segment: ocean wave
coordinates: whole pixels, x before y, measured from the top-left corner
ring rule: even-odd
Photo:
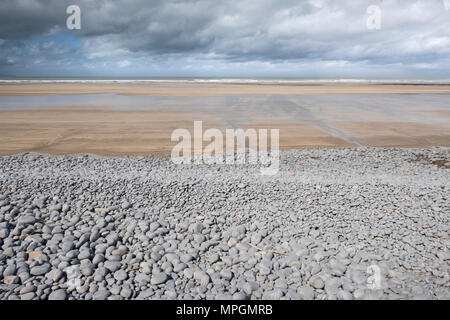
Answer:
[[[181,84],[185,83],[198,84],[322,84],[331,83],[354,84],[450,84],[450,79],[435,79],[431,80],[409,79],[260,79],[238,78],[223,78],[209,79],[193,78],[191,79],[0,79],[0,84],[134,84],[157,83],[162,84],[166,83],[171,84]]]

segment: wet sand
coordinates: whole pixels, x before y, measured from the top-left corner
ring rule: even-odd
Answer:
[[[193,132],[193,120],[203,120],[205,128],[280,128],[280,146],[282,150],[320,147],[333,148],[352,146],[407,147],[450,146],[450,125],[449,116],[450,86],[432,85],[271,85],[244,85],[224,84],[207,86],[190,84],[126,85],[66,84],[22,85],[0,85],[0,96],[25,96],[72,95],[110,93],[131,96],[147,96],[155,98],[133,109],[133,105],[122,107],[118,105],[77,106],[68,101],[67,105],[54,108],[0,111],[0,154],[4,155],[30,151],[54,154],[89,153],[120,156],[129,155],[168,154],[176,143],[170,141],[172,131],[178,128],[185,128]],[[414,93],[431,94],[435,96],[419,96]]]
[[[215,97],[231,95],[297,95],[320,94],[434,94],[450,94],[450,85],[401,85],[379,84],[265,84],[173,84],[169,83],[153,84],[94,84],[4,84],[0,85],[0,95],[9,95],[13,96],[28,95],[62,95],[85,94],[96,94],[115,93],[121,95],[126,95],[188,97]]]
[[[89,153],[107,156],[114,156],[160,154],[170,153],[176,142],[171,142],[171,133],[178,128],[185,128],[193,132],[193,122],[199,118],[203,119],[205,128],[221,126],[220,123],[209,117],[192,113],[138,112],[108,111],[102,108],[83,108],[69,108],[38,110],[4,111],[0,113],[0,154],[4,155],[25,152],[35,152],[53,154]]]

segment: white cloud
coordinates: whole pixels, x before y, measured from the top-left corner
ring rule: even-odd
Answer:
[[[121,60],[123,61],[119,61],[117,64],[118,67],[120,68],[124,68],[129,66],[132,64],[127,60]]]
[[[165,70],[169,73],[214,71],[219,70],[224,73],[246,72],[251,75],[263,72],[281,72],[303,76],[313,75],[318,76],[333,73],[340,77],[340,72],[366,73],[371,70],[381,73],[409,70],[434,70],[449,74],[450,30],[449,12],[445,10],[442,0],[416,0],[412,1],[390,0],[285,0],[281,1],[265,0],[242,0],[238,1],[216,0],[115,0],[78,0],[77,4],[81,7],[83,20],[82,31],[70,33],[82,46],[65,51],[56,39],[53,46],[33,48],[33,37],[55,37],[61,34],[70,34],[57,20],[61,7],[61,0],[23,0],[34,4],[32,17],[16,0],[1,0],[0,5],[0,43],[3,55],[0,59],[0,74],[6,55],[15,57],[25,66],[36,58],[92,66],[109,71],[105,65],[124,68],[123,72],[130,72],[129,65],[139,66],[139,72]],[[381,8],[381,30],[366,30],[367,6],[374,4]]]

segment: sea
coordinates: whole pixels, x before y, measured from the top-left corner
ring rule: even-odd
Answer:
[[[217,83],[246,84],[298,84],[331,83],[354,84],[362,83],[363,84],[427,84],[431,85],[450,84],[450,79],[379,79],[357,78],[279,78],[257,77],[244,77],[240,78],[232,77],[152,77],[144,78],[140,77],[128,78],[89,77],[52,77],[34,78],[30,77],[26,78],[14,77],[0,77],[0,84],[55,84],[60,83],[75,84],[96,83],[100,84],[125,83],[174,83],[211,84]]]

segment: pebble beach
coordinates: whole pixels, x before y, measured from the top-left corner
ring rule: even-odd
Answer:
[[[274,176],[261,176],[258,165],[176,165],[165,157],[103,157],[92,155],[52,156],[32,153],[0,157],[0,300],[208,299],[450,299],[449,202],[450,181],[449,170],[450,148],[434,147],[421,149],[360,147],[356,148],[281,151],[280,172]]]

